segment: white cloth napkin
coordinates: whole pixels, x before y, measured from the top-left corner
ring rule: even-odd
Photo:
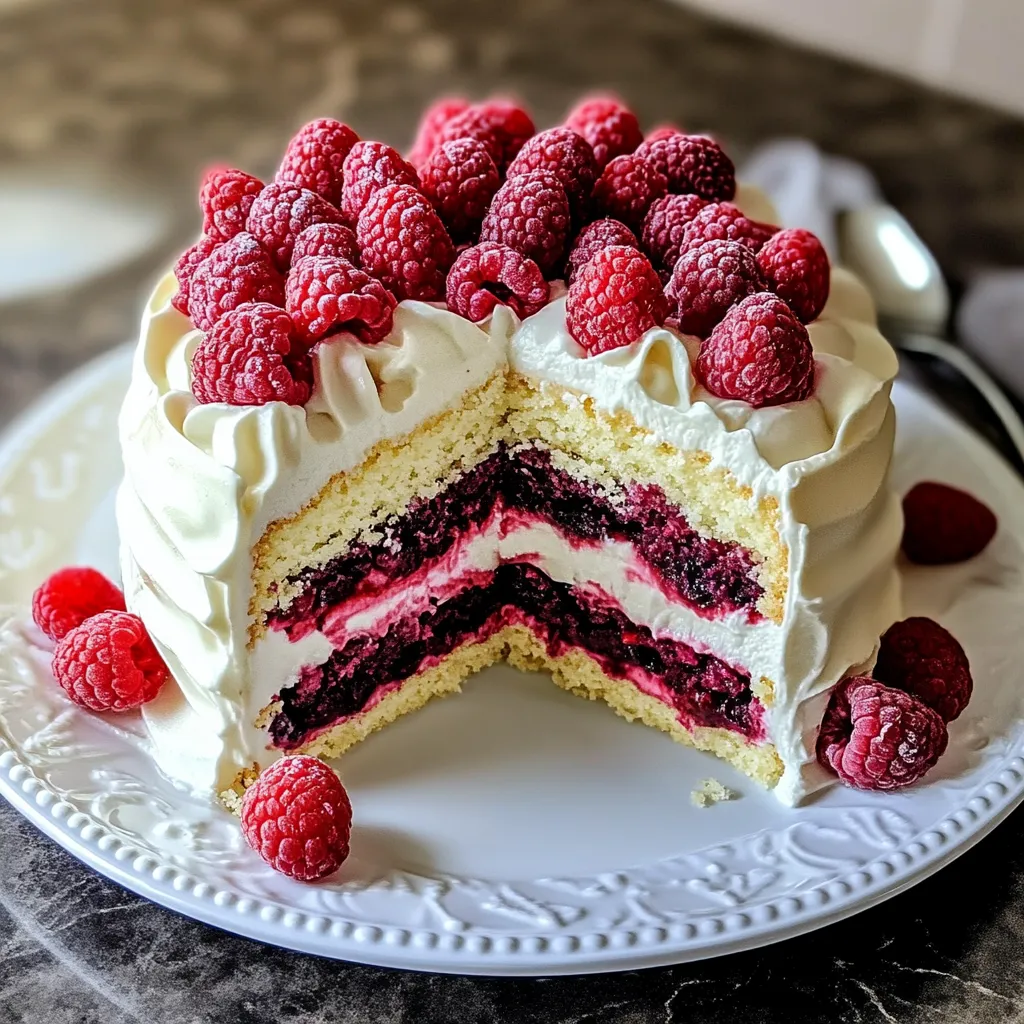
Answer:
[[[783,138],[765,143],[752,153],[740,171],[741,179],[762,189],[773,200],[783,226],[808,228],[816,233],[833,259],[838,259],[840,249],[836,217],[843,211],[854,210],[882,199],[876,179],[864,166],[848,159],[825,155],[808,140]],[[955,322],[959,342],[1019,398],[1024,400],[1024,268],[979,271],[969,284],[956,315]]]

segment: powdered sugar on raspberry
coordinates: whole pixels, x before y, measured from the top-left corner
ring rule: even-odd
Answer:
[[[396,300],[380,281],[376,280],[344,258],[310,256],[295,263],[286,281],[286,305],[300,337],[309,344],[331,332],[349,331],[361,342],[372,344],[382,341],[391,331]]]
[[[360,247],[360,262],[366,271],[379,279],[398,300],[413,299],[424,301],[444,300],[447,273],[455,258],[454,248],[446,229],[431,205],[417,190],[407,185],[388,185],[375,191],[359,217],[356,234]]]
[[[844,783],[858,789],[887,791],[913,784],[922,778],[935,764],[946,748],[948,739],[945,723],[937,713],[909,694],[863,677],[853,677],[838,685],[833,691],[819,733],[816,755],[822,766],[838,775]]]
[[[506,305],[521,319],[538,312],[548,300],[549,286],[537,264],[510,247],[492,242],[482,242],[460,253],[448,274],[446,299],[450,310],[474,322],[479,322],[487,318],[500,303]]]
[[[264,302],[244,304],[222,316],[194,351],[192,362],[192,391],[199,403],[223,402],[234,405],[260,405],[275,401],[301,406],[308,400],[310,387],[305,373],[295,365],[296,359],[305,359],[305,350],[297,344],[292,319],[284,309]]]
[[[284,280],[273,265],[269,255],[251,234],[243,232],[217,247],[194,269],[189,286],[189,315],[194,325],[207,333],[223,315],[245,303],[264,302],[281,305],[284,299]]]
[[[420,186],[419,177],[414,167],[403,159],[395,149],[381,142],[367,141],[356,143],[352,148],[344,163],[344,180],[342,190],[341,211],[351,224],[355,224],[374,192],[386,185],[399,184],[408,185],[418,190]]]
[[[480,241],[492,241],[511,247],[534,261],[546,276],[553,276],[562,267],[570,225],[570,207],[564,189],[556,176],[547,171],[537,170],[508,179],[495,195],[481,228]]]
[[[647,258],[633,247],[615,245],[602,249],[585,265],[569,289],[566,306],[567,329],[576,342],[591,355],[631,344],[649,330],[663,324],[668,311],[668,302],[663,293],[660,280]]]
[[[633,152],[644,139],[636,116],[616,96],[587,96],[577,104],[566,117],[565,126],[578,133],[592,146],[598,169],[602,171],[612,158]]]
[[[749,296],[733,306],[702,343],[695,367],[698,378],[709,392],[717,397],[744,400],[757,408],[804,400],[812,394],[814,385],[814,359],[807,330],[782,300],[770,293],[760,292]]]
[[[343,178],[343,163],[351,149],[359,140],[358,135],[347,125],[333,118],[319,118],[304,125],[289,142],[274,180],[294,183],[317,194],[336,207],[340,201]]]

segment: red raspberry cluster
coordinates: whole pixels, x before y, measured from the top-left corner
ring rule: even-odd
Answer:
[[[308,123],[291,139],[274,180],[267,185],[242,171],[219,168],[205,177],[200,196],[205,234],[175,265],[179,288],[171,302],[203,332],[192,366],[196,400],[254,404],[277,400],[299,405],[309,396],[311,349],[343,333],[371,345],[389,334],[397,301],[441,302],[473,320],[485,319],[499,303],[525,317],[550,299],[550,281],[564,275],[570,287],[566,301],[569,332],[590,355],[629,343],[666,321],[703,340],[695,374],[709,393],[761,406],[805,399],[814,387],[813,359],[805,325],[819,315],[828,294],[830,263],[820,244],[808,231],[782,231],[746,217],[731,201],[736,195],[735,170],[717,141],[665,124],[644,137],[635,114],[615,96],[585,97],[560,125],[537,133],[529,113],[510,100],[441,99],[426,111],[407,159],[385,143],[360,139],[349,126],[328,117]],[[630,249],[598,259],[610,247]]]
[[[35,623],[55,644],[52,664],[53,676],[71,700],[88,710],[121,712],[135,708],[156,697],[169,675],[167,668],[139,617],[126,611],[124,596],[120,589],[96,569],[85,567],[70,567],[56,571],[42,583],[33,596],[32,613]]]
[[[962,647],[950,633],[930,618],[914,617],[894,624],[882,637],[873,677],[852,677],[834,687],[819,730],[816,753],[820,765],[851,787],[870,790],[890,790],[918,782],[936,763],[948,744],[947,724],[959,716],[969,703],[973,688],[970,666]]]

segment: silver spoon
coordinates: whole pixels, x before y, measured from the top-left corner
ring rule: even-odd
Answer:
[[[841,260],[864,281],[876,304],[881,329],[898,349],[930,356],[956,369],[981,395],[1001,424],[1020,457],[1024,462],[1024,424],[1006,395],[990,375],[961,348],[942,337],[949,314],[949,294],[939,266],[932,253],[900,213],[884,203],[876,203],[843,213],[839,223],[839,241]]]

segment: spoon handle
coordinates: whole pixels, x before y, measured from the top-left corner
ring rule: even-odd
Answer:
[[[1003,427],[1020,458],[1024,463],[1024,424],[1013,406],[999,386],[984,369],[960,348],[939,338],[915,333],[900,335],[897,345],[901,349],[930,356],[951,365],[972,384],[985,400]]]

